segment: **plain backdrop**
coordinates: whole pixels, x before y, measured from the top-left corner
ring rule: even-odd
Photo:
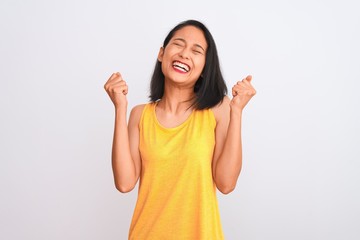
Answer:
[[[110,161],[114,116],[114,108],[102,86],[113,72],[120,71],[129,86],[129,111],[134,106],[148,101],[149,83],[159,48],[170,29],[183,20],[196,19],[205,23],[212,33],[217,44],[222,70],[229,88],[248,74],[252,74],[257,94],[246,107],[243,118],[243,169],[236,188],[230,195],[218,194],[222,223],[226,239],[259,240],[310,240],[360,239],[360,176],[359,82],[360,78],[360,5],[356,0],[329,1],[311,0],[293,1],[267,0],[237,1],[190,0],[174,1],[143,1],[9,0],[0,0],[0,190],[0,239],[73,240],[126,239],[137,196],[137,188],[127,194],[120,193],[114,187]]]

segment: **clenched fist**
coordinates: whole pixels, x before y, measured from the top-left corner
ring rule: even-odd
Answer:
[[[127,106],[127,100],[126,95],[128,92],[128,87],[126,83],[122,78],[121,74],[119,72],[115,72],[117,73],[112,74],[104,86],[104,87],[115,107],[116,108],[124,107],[125,109]]]
[[[236,85],[233,86],[232,91],[233,98],[231,101],[230,106],[231,106],[233,110],[234,108],[238,110],[242,111],[247,104],[250,100],[256,93],[256,91],[252,85],[251,84],[252,77],[253,76],[249,75],[245,78],[241,80],[243,81],[238,81]]]

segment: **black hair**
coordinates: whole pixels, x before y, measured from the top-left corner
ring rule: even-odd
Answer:
[[[194,87],[194,91],[197,96],[193,105],[196,109],[200,110],[213,107],[222,102],[223,98],[227,93],[227,88],[225,82],[221,73],[219,60],[215,42],[210,32],[204,24],[195,20],[188,20],[183,22],[182,22],[173,28],[168,34],[163,43],[163,48],[165,48],[175,33],[177,31],[187,26],[193,26],[201,30],[204,34],[208,46],[206,54],[205,65],[202,74],[196,82]],[[161,62],[157,60],[150,84],[150,100],[154,102],[162,98],[164,93],[165,76],[162,71]]]

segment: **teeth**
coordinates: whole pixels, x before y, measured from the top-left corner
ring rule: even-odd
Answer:
[[[180,62],[177,62],[177,61],[173,63],[173,66],[180,70],[185,71],[183,72],[187,72],[189,71],[189,67],[186,65]]]

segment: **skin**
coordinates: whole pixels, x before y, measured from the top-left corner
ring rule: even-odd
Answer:
[[[173,127],[177,126],[186,120],[192,112],[191,101],[195,96],[193,90],[195,83],[201,74],[205,64],[207,43],[202,31],[192,26],[187,26],[176,32],[165,49],[161,48],[158,55],[158,59],[161,63],[165,79],[164,97],[158,102],[156,109],[156,115],[159,122],[165,127]],[[221,193],[227,194],[234,190],[242,165],[241,121],[244,108],[256,92],[251,83],[252,78],[250,75],[233,85],[232,91],[232,99],[226,96],[222,103],[212,108],[217,123],[215,133],[216,142],[212,164],[212,171],[214,182]],[[132,109],[128,125],[126,120],[128,87],[119,72],[111,75],[104,87],[115,107],[115,122],[112,155],[112,163],[115,185],[120,192],[129,192],[134,188],[140,176],[141,164],[141,158],[139,152],[139,124],[142,111],[145,105],[138,105]],[[189,66],[189,71],[184,73],[173,67],[174,61],[178,61]]]

